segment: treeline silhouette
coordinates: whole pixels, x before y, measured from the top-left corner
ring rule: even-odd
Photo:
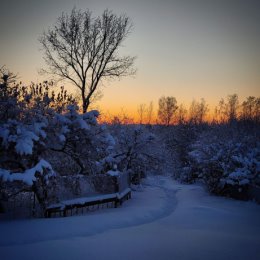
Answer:
[[[223,97],[215,108],[210,110],[209,105],[203,97],[200,101],[193,100],[189,106],[185,106],[184,104],[178,104],[176,98],[171,96],[161,97],[158,102],[158,107],[157,111],[152,101],[148,105],[144,104],[140,104],[137,109],[137,116],[131,116],[124,107],[118,114],[114,115],[107,113],[101,113],[100,122],[110,124],[116,123],[129,124],[157,124],[169,126],[169,125],[188,124],[202,124],[206,123],[211,124],[216,124],[229,123],[235,121],[244,121],[259,122],[260,118],[260,97],[249,96],[241,102],[237,94],[227,95],[225,99]]]

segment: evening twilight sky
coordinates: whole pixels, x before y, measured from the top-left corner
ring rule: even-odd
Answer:
[[[117,113],[122,107],[131,114],[136,112],[138,105],[152,101],[157,105],[158,99],[163,95],[176,97],[178,104],[183,103],[188,105],[193,99],[198,100],[203,97],[211,106],[216,105],[221,98],[237,92],[241,100],[250,95],[260,96],[260,1],[254,0],[149,0],[83,0],[73,1],[46,0],[42,1],[34,0],[1,0],[0,33],[0,66],[4,65],[14,72],[18,72],[21,80],[26,83],[42,81],[44,78],[38,74],[39,69],[44,68],[43,54],[40,50],[39,37],[43,32],[53,25],[62,12],[70,12],[74,6],[83,10],[87,8],[92,11],[94,16],[99,15],[107,8],[118,14],[126,13],[132,20],[134,27],[132,32],[125,41],[120,53],[137,56],[136,64],[137,74],[133,77],[128,77],[106,83],[103,92],[104,96],[96,105],[104,112]]]

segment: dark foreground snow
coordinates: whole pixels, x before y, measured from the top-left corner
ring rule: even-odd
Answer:
[[[85,259],[89,260],[96,259],[156,259],[160,260],[187,259],[260,259],[260,206],[250,202],[244,202],[211,196],[199,185],[183,185],[176,183],[165,177],[147,179],[142,191],[133,192],[133,199],[124,203],[121,208],[96,211],[83,216],[78,216],[66,218],[0,221],[0,258],[5,260],[42,259]]]

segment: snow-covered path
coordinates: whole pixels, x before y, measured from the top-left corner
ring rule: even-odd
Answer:
[[[12,221],[0,221],[0,258],[4,260],[15,259],[105,259],[226,259],[260,259],[260,206],[253,203],[231,200],[208,195],[200,185],[181,185],[165,177],[147,179],[143,192],[133,192],[133,199],[123,204],[122,208],[96,211],[86,215],[67,218],[43,219]]]

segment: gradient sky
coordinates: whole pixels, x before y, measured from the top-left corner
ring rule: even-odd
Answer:
[[[38,39],[43,31],[54,24],[56,19],[63,11],[68,12],[75,6],[83,10],[87,8],[93,11],[94,15],[100,15],[104,9],[108,8],[118,14],[125,13],[133,20],[134,30],[125,42],[121,53],[137,56],[136,65],[138,71],[135,77],[131,77],[109,82],[103,91],[104,96],[97,104],[105,113],[108,109],[112,114],[123,108],[131,114],[135,112],[139,104],[153,101],[156,106],[160,96],[166,95],[175,96],[178,102],[188,104],[194,99],[205,98],[212,106],[217,104],[221,97],[225,97],[230,94],[237,93],[241,100],[250,95],[260,96],[260,0],[149,0],[84,0],[72,1],[46,0],[42,1],[32,0],[1,0],[0,33],[0,65],[5,65],[14,72],[18,72],[21,80],[27,83],[31,81],[37,82],[43,79],[38,73],[39,68],[45,67]]]

